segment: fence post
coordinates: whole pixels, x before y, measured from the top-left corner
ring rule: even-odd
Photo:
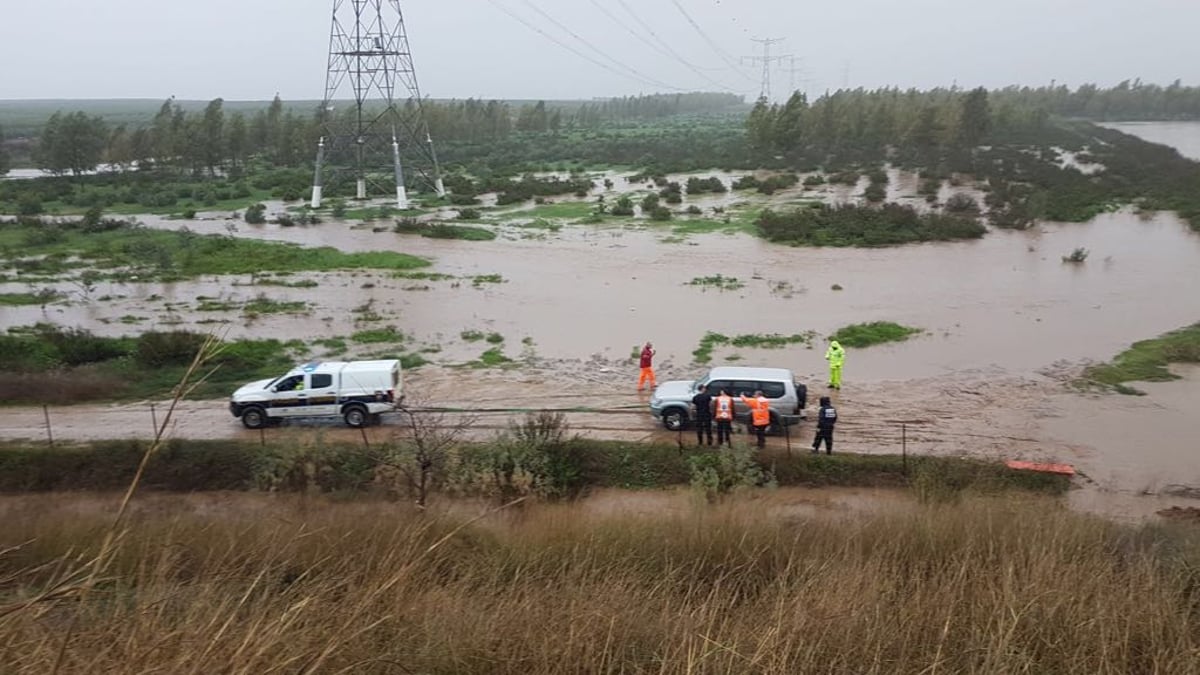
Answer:
[[[361,433],[365,448],[370,451],[370,443],[367,434],[365,425],[359,428]]]
[[[156,407],[154,403],[150,403],[150,409],[151,415],[155,441],[159,438],[160,433],[156,413]]]
[[[902,423],[902,455],[903,469],[906,476],[908,475],[907,446],[906,435],[906,424]]]
[[[781,426],[783,426],[785,433],[785,437],[787,454],[790,458],[792,454],[790,442],[790,425],[785,423]]]
[[[54,448],[54,442],[50,418],[48,411],[48,405],[43,403],[43,409],[45,422],[48,438],[49,447]]]

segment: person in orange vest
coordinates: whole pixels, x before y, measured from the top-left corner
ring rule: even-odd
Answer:
[[[742,394],[741,399],[751,410],[751,423],[757,436],[757,447],[761,448],[765,447],[765,435],[767,430],[770,425],[770,412],[769,401],[766,399],[761,389],[755,392],[753,399]]]
[[[655,375],[652,366],[652,362],[653,358],[656,353],[650,341],[645,343],[640,355],[640,372],[638,381],[637,390],[641,392],[646,381],[648,380],[652,391],[656,386]]]
[[[717,445],[727,444],[732,448],[732,422],[734,418],[734,402],[727,390],[722,390],[719,396],[714,399],[714,407],[717,430]]]

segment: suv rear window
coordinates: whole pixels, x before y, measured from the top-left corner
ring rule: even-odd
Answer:
[[[758,384],[765,397],[771,399],[782,398],[785,394],[786,389],[784,384],[780,382],[760,382]]]

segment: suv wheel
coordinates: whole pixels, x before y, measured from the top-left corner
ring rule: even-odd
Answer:
[[[688,418],[686,412],[679,408],[671,408],[663,411],[662,416],[663,425],[667,430],[674,431],[682,430],[686,426]]]

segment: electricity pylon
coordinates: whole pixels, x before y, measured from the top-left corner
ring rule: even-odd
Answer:
[[[445,194],[433,142],[422,109],[423,105],[399,0],[334,0],[324,100],[319,113],[322,133],[317,152],[311,203],[313,208],[320,208],[327,173],[333,175],[354,174],[356,198],[365,199],[371,194],[367,185],[394,181],[397,208],[408,208],[404,168],[413,169],[440,197]]]
[[[760,98],[771,99],[771,88],[770,69],[772,64],[781,62],[792,57],[792,55],[771,56],[771,45],[784,41],[785,38],[765,38],[761,39],[751,38],[755,42],[763,44],[763,56],[749,56],[743,57],[743,63],[748,62],[752,64],[762,63],[762,76],[760,90]]]

